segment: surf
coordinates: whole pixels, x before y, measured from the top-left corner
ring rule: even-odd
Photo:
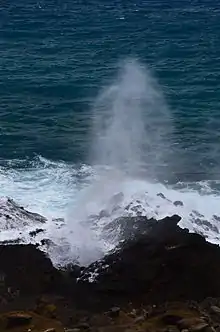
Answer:
[[[181,178],[175,184],[169,181],[175,165],[175,159],[173,153],[173,132],[175,128],[172,118],[172,113],[156,80],[149,69],[137,60],[129,59],[120,63],[114,77],[107,82],[97,95],[91,109],[91,121],[90,144],[86,163],[78,165],[61,161],[52,161],[40,156],[32,160],[22,160],[6,161],[0,168],[1,197],[11,197],[19,204],[31,211],[36,212],[46,217],[43,233],[39,233],[34,239],[30,237],[30,232],[37,227],[31,219],[26,225],[20,224],[18,228],[4,229],[5,218],[0,217],[1,231],[1,240],[17,239],[21,234],[23,243],[38,242],[46,238],[50,240],[52,245],[41,249],[48,252],[54,263],[60,265],[75,261],[85,265],[102,257],[110,250],[114,249],[118,242],[120,229],[112,229],[107,231],[107,227],[115,218],[134,216],[144,216],[160,219],[177,213],[181,218],[180,226],[204,235],[210,241],[220,244],[220,219],[219,194],[217,181],[181,182]],[[9,215],[13,213],[5,199],[1,199],[0,204],[1,209]],[[57,218],[63,218],[62,225],[53,221]]]

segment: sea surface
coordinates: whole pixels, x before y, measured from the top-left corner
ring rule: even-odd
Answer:
[[[10,228],[1,216],[6,210],[10,213],[6,197],[10,198],[30,211],[40,213],[48,219],[46,227],[47,236],[56,244],[56,254],[50,252],[52,258],[60,263],[73,258],[86,263],[100,257],[117,244],[117,230],[112,238],[103,235],[105,226],[114,219],[123,215],[144,215],[158,219],[176,213],[182,217],[181,226],[205,235],[212,242],[220,243],[220,20],[220,2],[212,0],[177,0],[86,0],[25,0],[2,0],[0,7],[0,212],[0,240],[16,238],[22,232],[24,241],[29,242],[28,231],[36,226],[31,223]],[[64,218],[64,226],[57,228],[52,218]]]

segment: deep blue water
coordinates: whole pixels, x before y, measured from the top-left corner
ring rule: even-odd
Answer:
[[[23,236],[24,243],[31,241],[28,227],[37,227],[31,219],[24,228],[21,214],[9,204],[6,197],[10,197],[27,209],[47,216],[46,231],[42,237],[51,239],[61,250],[49,254],[64,263],[67,254],[72,262],[75,256],[83,262],[97,259],[112,247],[111,238],[118,235],[118,228],[110,237],[110,243],[104,229],[112,219],[127,215],[143,215],[160,219],[168,215],[178,214],[182,217],[181,226],[202,234],[212,241],[220,243],[220,209],[219,205],[220,189],[220,2],[215,0],[2,0],[0,8],[0,227],[0,241]],[[124,76],[117,74],[122,63],[128,64],[130,60],[134,65],[125,70]],[[61,216],[65,221],[62,230],[52,220]],[[149,72],[155,77],[159,84],[153,90]],[[102,161],[112,167],[107,168],[99,167]],[[182,205],[175,206],[174,201],[181,201]],[[71,253],[67,252],[66,244],[70,245]],[[165,100],[159,98],[162,90]],[[101,92],[106,83],[108,88]],[[93,140],[97,134],[99,139]]]
[[[57,1],[51,0],[12,0],[2,2],[0,10],[0,153],[1,163],[5,160],[33,158],[36,154],[55,161],[60,160],[76,163],[86,162],[90,145],[91,105],[104,81],[114,75],[119,61],[128,57],[137,58],[151,69],[157,79],[165,95],[172,116],[173,134],[172,147],[176,161],[174,170],[179,177],[201,179],[219,179],[220,155],[220,39],[220,5],[218,1],[202,0],[198,1],[156,0],[123,0],[119,1],[96,0],[90,1],[80,0],[76,1],[70,0]]]

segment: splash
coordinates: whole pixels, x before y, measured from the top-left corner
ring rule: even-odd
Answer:
[[[172,121],[162,93],[156,81],[144,65],[135,60],[127,60],[121,64],[115,79],[106,87],[102,90],[95,103],[93,109],[93,143],[91,157],[93,164],[107,165],[112,168],[122,171],[126,175],[134,177],[139,176],[143,173],[149,178],[158,176],[158,172],[167,162],[170,149],[170,140],[172,129]]]
[[[154,179],[158,177],[158,170],[165,164],[170,146],[170,139],[172,126],[169,112],[159,87],[147,68],[135,60],[128,60],[120,64],[117,75],[99,94],[93,106],[93,133],[90,157],[93,165],[94,173],[93,180],[79,193],[76,201],[67,218],[67,231],[66,235],[70,243],[82,246],[83,252],[93,256],[106,251],[105,245],[109,248],[110,242],[103,240],[103,230],[106,223],[117,217],[125,214],[125,203],[128,199],[131,183],[136,184],[135,180],[141,178]]]
[[[14,164],[10,161],[0,168],[1,195],[10,197],[29,210],[43,215],[48,219],[43,226],[43,232],[38,233],[36,237],[30,237],[30,233],[36,228],[35,218],[25,219],[21,209],[15,205],[8,204],[8,200],[0,199],[0,220],[1,232],[0,241],[21,238],[24,243],[38,243],[46,238],[51,241],[54,245],[41,249],[48,252],[54,263],[61,265],[75,260],[84,266],[99,258],[117,245],[120,229],[111,226],[113,220],[119,217],[130,216],[145,216],[159,219],[176,214],[182,217],[180,225],[205,236],[212,242],[220,243],[220,232],[219,181],[187,182],[178,183],[174,185],[162,184],[160,179],[167,180],[172,170],[173,160],[170,153],[172,149],[172,120],[161,91],[148,69],[135,60],[128,60],[121,65],[115,78],[101,92],[94,103],[93,112],[93,135],[91,141],[91,165],[76,165],[63,162],[52,162],[39,156],[31,162],[16,160]],[[15,217],[9,223],[6,215],[19,217],[19,227],[13,228]],[[57,218],[63,219],[62,223]]]

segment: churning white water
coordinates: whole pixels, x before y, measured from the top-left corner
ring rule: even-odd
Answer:
[[[0,168],[0,175],[1,197],[9,196],[31,211],[43,214],[48,220],[44,226],[44,232],[38,234],[34,239],[30,237],[29,231],[39,227],[30,219],[27,224],[21,222],[12,227],[18,212],[10,210],[10,206],[5,199],[0,199],[0,219],[1,227],[0,240],[21,238],[23,242],[37,242],[45,238],[52,240],[54,244],[44,249],[48,251],[54,263],[61,264],[75,260],[83,264],[87,264],[101,257],[110,249],[117,245],[117,236],[120,229],[113,229],[108,237],[104,227],[117,217],[124,216],[142,215],[159,219],[168,215],[179,214],[182,218],[180,225],[194,231],[204,234],[209,240],[220,243],[220,218],[219,191],[215,189],[220,184],[216,181],[177,183],[173,186],[160,183],[159,178],[167,179],[172,169],[173,161],[169,154],[172,149],[172,132],[173,126],[171,116],[160,89],[154,78],[144,66],[137,61],[131,60],[122,63],[115,78],[104,87],[98,96],[93,106],[92,119],[93,126],[90,151],[90,165],[83,165],[79,167],[64,163],[52,162],[39,156],[27,169]],[[55,222],[53,218],[64,218],[64,222]],[[7,218],[2,216],[7,214],[13,216],[9,223]]]

